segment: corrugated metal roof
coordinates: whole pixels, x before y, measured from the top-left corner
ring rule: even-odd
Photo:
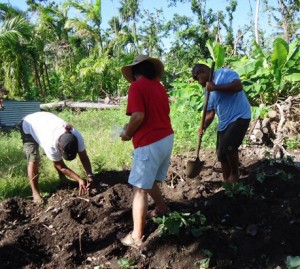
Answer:
[[[3,102],[4,110],[0,110],[0,126],[3,127],[13,127],[21,121],[23,117],[24,117],[29,114],[40,111],[40,102],[34,101],[14,101],[4,100]]]

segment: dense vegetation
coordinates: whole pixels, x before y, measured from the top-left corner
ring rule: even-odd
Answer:
[[[253,106],[261,103],[272,104],[279,98],[299,91],[300,70],[299,59],[299,0],[258,1],[249,1],[252,10],[257,11],[249,15],[249,24],[233,30],[233,22],[239,18],[234,15],[239,1],[227,0],[225,6],[216,11],[207,7],[207,0],[168,0],[169,5],[176,6],[183,3],[190,6],[194,18],[182,15],[178,12],[171,21],[164,20],[164,10],[150,11],[143,7],[143,0],[119,0],[118,13],[109,20],[107,29],[103,28],[101,8],[103,4],[101,0],[87,1],[67,0],[60,3],[44,0],[27,0],[28,9],[24,12],[9,4],[0,4],[0,61],[1,65],[0,84],[4,89],[5,98],[39,100],[43,102],[66,99],[95,101],[108,95],[118,96],[127,94],[128,85],[120,74],[120,67],[130,62],[136,54],[146,54],[163,59],[166,69],[163,80],[172,95],[179,98],[179,103],[184,105],[188,104],[197,109],[201,108],[202,104],[197,85],[189,83],[190,69],[194,63],[200,61],[209,62],[208,58],[216,58],[218,67],[231,66],[237,70],[243,79],[246,90]],[[259,29],[259,15],[263,12],[269,16],[270,22],[268,29]],[[162,42],[162,37],[169,37],[172,42],[167,50]],[[79,12],[81,16],[73,17],[71,10]]]

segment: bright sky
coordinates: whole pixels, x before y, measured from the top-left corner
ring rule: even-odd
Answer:
[[[168,7],[168,1],[164,0],[142,0],[142,7],[146,8],[152,11],[156,8],[157,9],[162,8],[164,11],[164,15],[167,20],[171,19],[174,13],[178,13],[182,15],[187,15],[191,16],[193,15],[190,9],[190,4],[184,4],[178,3],[176,8],[172,7]],[[234,23],[235,27],[241,26],[250,22],[249,13],[249,0],[238,0],[237,10],[234,15]],[[118,14],[119,0],[102,0],[102,14],[104,23],[114,16]],[[211,1],[207,0],[207,7],[213,8],[215,10],[221,10],[225,11],[225,8],[227,4],[225,0],[219,0]],[[12,6],[20,8],[22,10],[26,10],[26,0],[0,0],[0,3],[10,3]],[[255,12],[255,5],[256,1],[251,0],[253,12]],[[261,13],[260,16],[261,21],[265,21],[264,14]],[[56,2],[61,3],[61,0],[55,0]],[[271,0],[268,2],[275,2],[275,0]]]
[[[173,14],[177,13],[183,15],[194,17],[191,11],[190,4],[184,4],[178,3],[176,8],[172,7],[168,7],[168,1],[164,0],[142,0],[142,9],[146,8],[147,9],[153,12],[157,9],[162,8],[164,16],[166,20],[172,20]],[[255,14],[255,10],[256,0],[239,0],[238,3],[236,12],[234,14],[233,28],[235,30],[251,22],[250,13],[249,2],[251,2],[252,10]],[[102,8],[103,28],[105,29],[107,25],[107,21],[114,16],[118,15],[119,0],[102,0]],[[207,0],[207,8],[211,8],[214,10],[221,10],[225,11],[225,6],[229,4],[224,0]],[[22,10],[26,10],[26,0],[0,0],[0,3],[9,3],[13,6],[18,8]],[[261,7],[260,14],[260,18],[259,23],[260,29],[268,30],[267,19],[266,15],[262,11]],[[269,0],[270,3],[275,3],[277,0]],[[59,3],[64,1],[58,0],[54,0]]]

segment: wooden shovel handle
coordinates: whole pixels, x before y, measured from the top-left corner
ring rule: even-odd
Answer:
[[[201,118],[201,123],[200,127],[202,131],[204,126],[206,115],[208,104],[210,92],[208,90],[206,93],[204,105],[202,119]],[[211,66],[209,78],[209,82],[212,82],[213,78],[215,65],[215,61],[213,61]],[[197,149],[196,153],[196,157],[199,158],[199,156],[200,148],[202,140],[202,133],[199,135]]]

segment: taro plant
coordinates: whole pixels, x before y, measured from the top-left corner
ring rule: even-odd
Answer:
[[[132,269],[136,268],[136,262],[133,260],[131,260],[126,258],[122,258],[118,260],[118,265],[119,265],[121,269]]]
[[[293,174],[285,172],[286,171],[281,170],[277,170],[274,174],[276,176],[280,178],[285,181],[290,181],[294,179],[294,178]]]
[[[288,269],[299,269],[300,267],[300,256],[294,256],[296,257],[291,256],[287,256],[286,262],[287,268]]]
[[[228,197],[234,197],[238,195],[240,195],[248,197],[252,197],[253,195],[253,188],[249,186],[244,185],[244,183],[242,182],[233,183],[225,182],[224,184],[223,182],[223,187],[225,190],[225,195]]]
[[[195,265],[199,266],[199,269],[207,269],[209,268],[210,258],[214,255],[208,250],[204,249],[201,251],[205,254],[206,258],[201,259],[201,260],[196,262]]]
[[[159,225],[159,230],[161,235],[166,234],[171,234],[176,235],[178,236],[181,231],[186,230],[184,231],[189,231],[193,236],[198,237],[202,235],[204,231],[208,230],[210,228],[206,226],[203,226],[206,220],[206,217],[199,211],[193,214],[189,213],[182,213],[174,211],[174,212],[162,217],[153,218],[153,221]]]
[[[172,83],[172,89],[167,93],[172,97],[173,101],[174,99],[173,106],[176,106],[177,110],[181,112],[188,110],[186,109],[190,109],[194,111],[201,111],[202,109],[203,104],[204,100],[204,93],[200,86],[195,82],[190,81],[189,83],[185,82],[176,81]]]
[[[290,173],[284,172],[286,171],[280,170],[279,169],[274,172],[267,173],[265,172],[258,173],[256,176],[256,180],[262,183],[266,180],[265,179],[272,177],[276,177],[281,179],[285,181],[290,181],[294,179],[294,175]]]
[[[262,173],[257,173],[256,178],[256,180],[260,182],[261,183],[263,183],[268,176],[269,175],[265,172],[260,172]]]
[[[286,157],[284,157],[279,159],[273,158],[269,158],[267,159],[269,163],[270,166],[276,166],[277,163],[282,164],[289,166],[293,166],[294,164],[294,160],[293,158],[295,157],[288,156]],[[270,154],[266,154],[267,157],[270,157]]]

